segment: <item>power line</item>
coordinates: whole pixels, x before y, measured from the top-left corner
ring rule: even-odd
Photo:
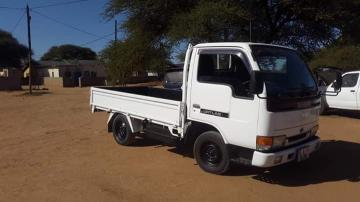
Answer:
[[[24,11],[20,18],[18,20],[13,28],[12,27],[11,33],[13,33],[16,29],[24,17],[26,13],[25,11]]]
[[[78,0],[76,1],[72,1],[60,3],[44,5],[42,6],[33,7],[31,10],[33,12],[40,16],[57,23],[69,28],[70,28],[83,33],[86,34],[97,37],[96,39],[92,40],[80,45],[81,46],[83,46],[91,44],[100,40],[111,40],[106,37],[108,37],[114,34],[114,33],[110,33],[103,36],[99,36],[95,34],[89,32],[78,28],[74,26],[60,21],[56,19],[41,13],[33,9],[50,7],[66,5],[71,4],[88,1],[89,0]],[[14,32],[22,20],[26,13],[25,11],[18,20],[13,28],[11,32]],[[20,8],[10,7],[0,6],[0,9],[11,9],[22,10],[26,8]],[[116,34],[120,31],[116,30],[115,33],[115,38],[116,36]],[[28,9],[29,12],[30,9]]]
[[[89,0],[77,0],[75,1],[71,1],[59,3],[50,4],[44,5],[33,7],[32,7],[33,9],[42,8],[53,7],[57,6],[61,6],[65,5],[74,4],[76,3],[88,1]]]
[[[5,9],[18,10],[24,10],[24,8],[10,7],[4,6],[0,6],[0,9]]]
[[[91,44],[100,40],[106,39],[107,40],[106,38],[109,36],[113,35],[115,33],[111,33],[106,35],[105,35],[96,39],[90,41],[82,44],[79,46],[85,46]]]
[[[83,33],[86,34],[97,37],[101,37],[97,35],[84,30],[78,28],[72,25],[67,24],[56,19],[43,14],[37,11],[33,10],[31,10],[35,13],[43,17],[62,25],[75,30]]]

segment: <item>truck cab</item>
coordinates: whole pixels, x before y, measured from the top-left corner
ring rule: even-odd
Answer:
[[[111,113],[108,122],[109,131],[112,131],[115,139],[119,144],[126,145],[131,144],[135,136],[143,134],[162,139],[166,137],[184,145],[190,145],[193,149],[194,156],[199,166],[205,171],[218,174],[225,173],[233,162],[259,167],[271,167],[294,161],[302,161],[309,158],[310,154],[319,149],[320,145],[320,140],[317,134],[319,118],[320,97],[317,84],[311,72],[296,50],[286,47],[274,45],[254,43],[207,43],[194,46],[189,45],[186,56],[183,69],[183,78],[181,90],[171,91],[167,89],[155,89],[134,87],[116,88],[106,87],[91,88],[90,103],[93,111],[107,111]],[[336,85],[334,90],[338,90]]]
[[[235,150],[233,154],[238,156],[237,160],[245,164],[261,167],[270,167],[298,159],[304,158],[319,147],[319,139],[315,136],[318,128],[318,117],[320,101],[317,91],[317,86],[311,73],[306,65],[295,50],[284,47],[261,44],[203,44],[194,47],[188,80],[188,120],[209,124],[214,127],[221,135],[224,143]],[[254,86],[258,86],[258,93],[253,90]],[[241,156],[247,152],[248,157]],[[299,157],[300,152],[305,156]]]

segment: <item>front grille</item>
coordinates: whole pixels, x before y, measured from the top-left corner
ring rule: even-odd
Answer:
[[[297,141],[302,139],[306,137],[307,135],[307,133],[304,133],[290,137],[287,138],[287,139],[289,143]]]
[[[321,101],[320,96],[312,96],[310,97],[290,98],[268,98],[267,101],[267,108],[269,112],[278,112],[296,110],[306,109],[313,108],[320,106]]]

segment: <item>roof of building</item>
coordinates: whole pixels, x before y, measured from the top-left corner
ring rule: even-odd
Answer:
[[[57,67],[64,66],[76,66],[93,65],[99,65],[103,64],[99,61],[97,60],[64,60],[60,61],[49,60],[45,61],[39,61],[40,66],[45,67],[50,67],[59,66]]]

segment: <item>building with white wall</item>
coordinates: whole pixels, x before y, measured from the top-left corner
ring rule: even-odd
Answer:
[[[46,86],[45,80],[49,81],[52,79],[62,79],[65,86],[77,86],[82,85],[78,82],[81,80],[85,80],[89,83],[95,83],[93,84],[100,83],[98,85],[102,84],[105,80],[106,76],[106,72],[105,67],[100,61],[94,60],[64,60],[60,61],[39,61],[39,68],[36,69],[38,77],[43,78]]]

